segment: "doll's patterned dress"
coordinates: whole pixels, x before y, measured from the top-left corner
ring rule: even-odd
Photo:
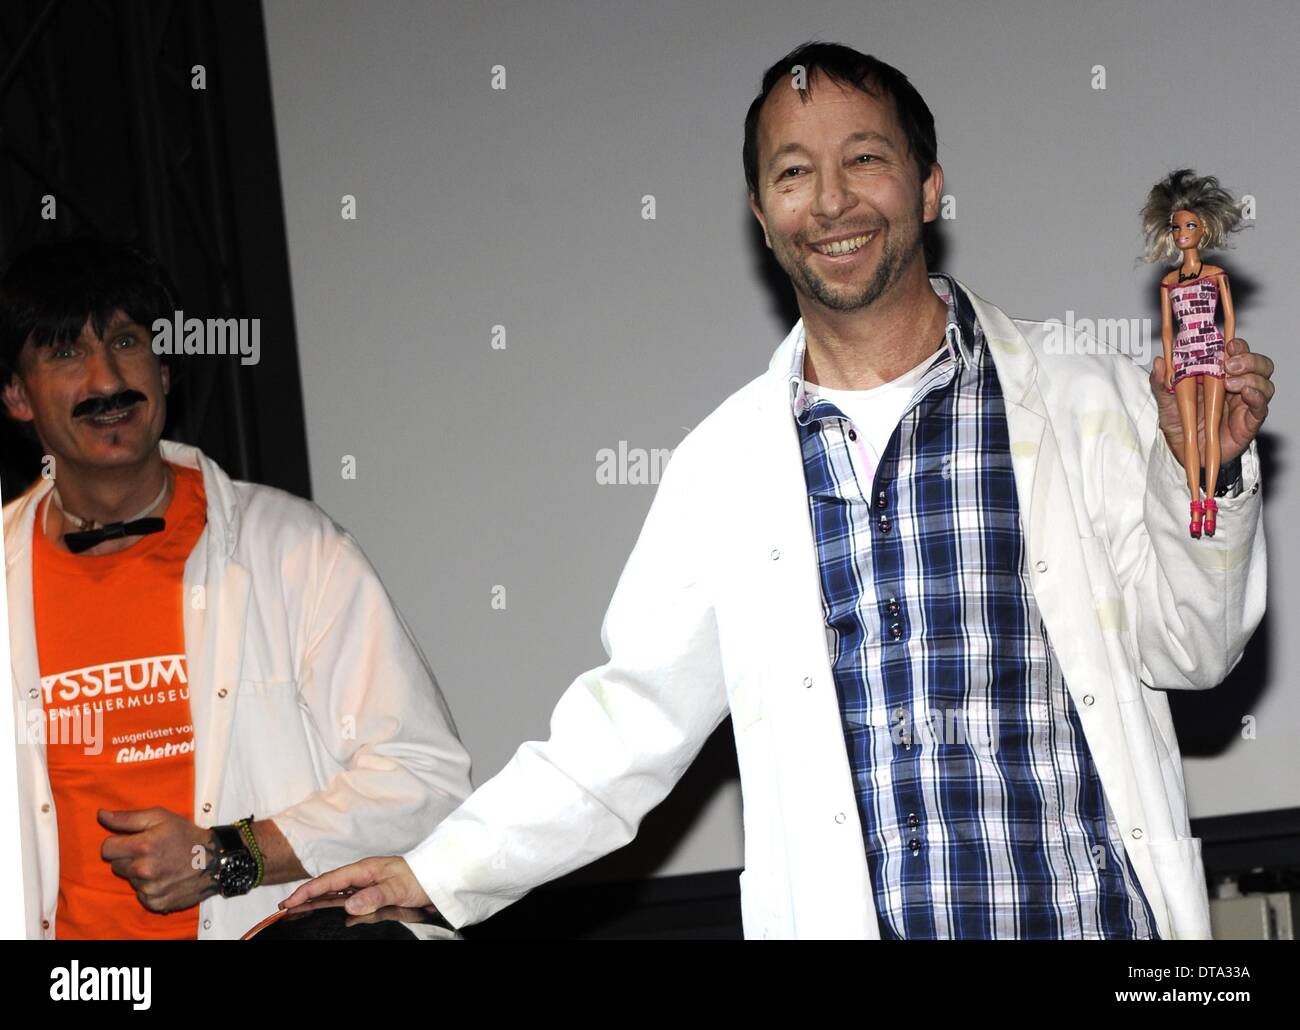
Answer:
[[[1171,308],[1179,328],[1173,344],[1174,386],[1185,377],[1203,374],[1224,378],[1222,363],[1225,346],[1224,339],[1215,322],[1219,291],[1218,279],[1221,275],[1226,283],[1226,273],[1220,272],[1180,284],[1162,283],[1162,287],[1170,290]]]

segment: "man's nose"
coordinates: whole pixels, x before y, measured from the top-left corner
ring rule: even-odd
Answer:
[[[835,220],[857,204],[857,198],[850,187],[845,170],[838,164],[830,169],[822,172],[819,176],[813,214],[828,220]]]
[[[88,393],[107,396],[121,392],[126,386],[116,353],[109,347],[97,346],[89,348],[89,355],[85,366],[87,378],[86,385]]]

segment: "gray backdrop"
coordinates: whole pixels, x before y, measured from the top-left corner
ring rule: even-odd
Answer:
[[[1232,252],[1212,255],[1232,274],[1241,335],[1278,360],[1277,387],[1289,396],[1292,345],[1285,313],[1297,272],[1285,235],[1297,226],[1297,4],[1181,0],[1082,4],[897,2],[425,3],[265,0],[314,489],[318,503],[359,538],[433,664],[483,783],[525,739],[545,738],[552,703],[577,674],[603,661],[599,621],[653,496],[653,483],[601,483],[602,471],[635,480],[640,454],[672,447],[722,399],[762,370],[793,319],[788,281],[777,282],[746,204],[740,156],[744,114],[769,63],[810,37],[845,42],[902,68],[933,107],[954,217],[942,223],[943,268],[1013,315],[1036,318],[1150,318],[1159,347],[1158,271],[1139,265],[1138,209],[1151,183],[1184,163],[1257,200],[1257,219]],[[1297,433],[1297,402],[1289,397],[1270,414],[1266,521],[1270,529],[1271,614],[1251,650],[1263,674],[1229,681],[1235,696],[1213,699],[1226,731],[1185,762],[1193,817],[1300,805],[1296,752],[1297,558],[1291,527],[1300,509],[1284,441]],[[686,783],[603,874],[693,872],[741,865],[739,798],[726,724]],[[1255,716],[1255,740],[1232,730],[1244,715]],[[356,219],[342,218],[343,196],[356,197]],[[493,90],[493,67],[504,66],[506,89]],[[493,326],[505,326],[505,349],[493,348]],[[643,219],[644,196],[654,197],[655,218]]]

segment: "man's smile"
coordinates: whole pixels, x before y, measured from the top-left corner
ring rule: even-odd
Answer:
[[[93,416],[82,416],[76,420],[82,424],[96,428],[115,429],[120,427],[124,424],[135,421],[141,405],[137,403],[126,409],[120,409],[110,412]]]
[[[865,248],[878,234],[879,230],[874,230],[868,233],[826,242],[821,242],[808,245],[812,251],[822,257],[837,263],[852,258]]]

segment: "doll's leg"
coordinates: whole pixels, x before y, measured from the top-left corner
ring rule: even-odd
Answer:
[[[1199,501],[1200,460],[1198,450],[1197,379],[1195,375],[1190,375],[1175,383],[1175,396],[1179,411],[1183,440],[1183,464],[1188,483],[1189,495],[1193,501]]]
[[[1204,378],[1205,439],[1206,497],[1214,498],[1221,461],[1220,428],[1224,403],[1225,391],[1223,380],[1207,374]]]

